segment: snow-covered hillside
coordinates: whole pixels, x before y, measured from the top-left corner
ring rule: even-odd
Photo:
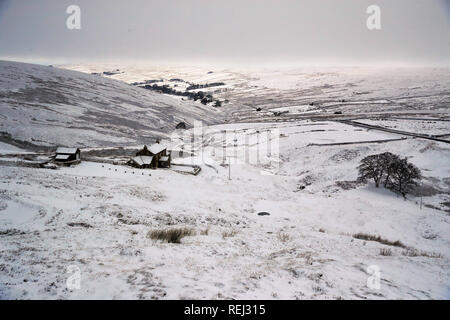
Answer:
[[[200,164],[203,169],[198,176],[183,175],[168,169],[140,170],[120,165],[85,162],[75,167],[52,170],[5,166],[0,169],[0,257],[0,298],[17,298],[184,299],[449,299],[450,238],[449,201],[449,148],[443,143],[411,138],[399,141],[394,134],[364,130],[338,123],[301,121],[288,123],[225,124],[206,128],[203,138],[192,144],[186,139],[182,149],[194,152],[198,157],[173,159],[178,163],[191,162]],[[389,151],[406,156],[424,172],[423,186],[434,191],[422,201],[411,194],[406,201],[385,189],[355,184],[357,162],[365,155]],[[260,164],[242,161],[246,151],[253,156],[267,141],[264,134],[269,128],[280,134],[279,157]],[[191,228],[195,234],[182,239],[180,245],[147,238],[148,232],[174,227]],[[81,275],[80,289],[68,289],[67,280],[71,275],[69,266],[75,266]],[[380,271],[380,289],[367,287],[371,267]],[[401,246],[354,238],[359,233],[393,242],[400,241]],[[221,152],[225,144],[227,155],[232,156],[231,169],[224,165]],[[236,134],[236,139],[224,140],[223,129]],[[348,145],[328,145],[328,143],[356,143]],[[260,132],[262,139],[252,139]],[[386,143],[369,143],[385,139]]]
[[[52,146],[58,145],[71,146],[97,146],[126,145],[132,143],[147,143],[173,130],[178,123],[182,121],[192,125],[194,121],[200,119],[207,123],[217,122],[221,115],[214,108],[179,100],[132,86],[120,81],[78,72],[51,67],[5,61],[0,61],[0,129],[3,141],[14,139],[16,143],[24,141],[37,145]]]
[[[448,72],[420,73],[416,70],[404,70],[404,74],[351,74],[345,70],[335,73],[257,73],[249,74],[185,71],[184,78],[197,84],[223,80],[230,90],[210,89],[222,99],[228,95],[231,101],[215,111],[213,107],[158,94],[104,77],[30,65],[3,63],[2,97],[1,131],[11,132],[11,138],[0,142],[0,299],[300,299],[450,299],[450,173]],[[357,181],[357,166],[365,156],[392,151],[422,170],[423,180],[405,199],[386,189]],[[224,115],[228,116],[225,122],[171,133],[171,140],[161,140],[172,151],[173,167],[165,169],[136,169],[125,164],[136,145],[163,131],[169,135],[177,121],[190,121],[201,118],[206,125]],[[14,139],[46,144],[83,144],[81,165],[52,170],[29,166],[48,157],[50,153],[33,153]],[[159,70],[142,76],[139,70],[126,69],[125,73],[114,73],[110,77],[130,81],[142,81],[160,77],[175,78],[179,73]],[[186,228],[190,233],[177,244],[151,238],[152,234],[173,228]],[[201,166],[198,176],[179,173],[188,164]],[[68,285],[74,269],[80,272],[80,285],[77,289]],[[99,66],[85,71],[96,72],[116,69]],[[313,113],[330,115],[326,118],[306,117]],[[132,143],[125,148],[102,147]],[[375,277],[380,287],[369,285]],[[337,109],[345,114],[333,116]],[[304,90],[295,83],[309,87]]]

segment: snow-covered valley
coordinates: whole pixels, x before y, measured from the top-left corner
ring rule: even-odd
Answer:
[[[340,120],[357,118],[360,122],[448,139],[450,132],[449,111],[449,70],[411,71],[403,70],[397,77],[379,73],[375,77],[352,70],[242,73],[187,69],[127,69],[108,78],[52,68],[0,62],[0,86],[1,130],[9,135],[0,142],[0,298],[5,299],[427,299],[450,299],[450,149],[448,143],[351,125]],[[51,153],[46,149],[60,145],[82,148],[82,154],[93,148],[120,147],[122,155],[130,148],[152,143],[158,137],[174,152],[180,150],[194,157],[174,157],[174,163],[200,165],[202,170],[197,176],[183,174],[170,169],[134,169],[122,163],[84,161],[80,165],[52,170],[21,165],[32,151]],[[387,151],[406,157],[420,169],[424,177],[419,188],[405,199],[386,189],[356,183],[358,162],[366,156]],[[213,94],[226,103],[220,108],[153,92],[121,83],[163,78],[178,78],[201,84],[222,80],[229,90],[211,89]],[[189,227],[193,232],[178,243],[169,243],[148,238],[149,232],[175,227]],[[79,290],[67,287],[70,265],[79,269],[81,277]],[[198,119],[204,122],[199,136],[194,129],[175,130],[176,124],[182,120],[193,126]],[[70,66],[76,71],[99,72],[112,69],[105,66]],[[380,273],[380,288],[367,286],[375,267]],[[377,236],[386,241],[371,241],[358,238],[358,234]],[[59,89],[42,96],[42,87],[52,91],[53,85]],[[44,81],[31,78],[37,72]],[[88,119],[85,114],[98,113]]]

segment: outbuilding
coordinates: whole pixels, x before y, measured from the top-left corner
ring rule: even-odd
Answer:
[[[81,161],[81,152],[79,148],[74,148],[58,147],[56,151],[56,153],[54,157],[54,162],[58,164],[62,164],[67,165],[80,163]]]

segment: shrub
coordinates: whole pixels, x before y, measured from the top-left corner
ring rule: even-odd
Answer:
[[[181,239],[186,236],[191,236],[195,235],[195,233],[194,229],[190,228],[183,227],[181,228],[175,228],[161,229],[153,230],[148,232],[147,237],[154,240],[159,240],[166,241],[170,243],[181,243]]]

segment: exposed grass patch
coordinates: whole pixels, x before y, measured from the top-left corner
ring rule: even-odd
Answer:
[[[431,252],[427,252],[411,248],[405,249],[402,253],[403,256],[413,257],[424,256],[422,257],[435,258],[442,258],[443,256],[439,253]]]
[[[322,233],[325,233],[326,232],[325,229],[321,228],[318,230],[318,231]]]
[[[210,230],[210,229],[208,226],[207,228],[200,231],[200,235],[208,235]]]
[[[88,224],[89,223],[79,222],[70,222],[72,223],[67,223],[68,226],[73,227],[80,227],[89,228],[93,228],[92,225]]]
[[[5,230],[0,230],[0,235],[9,235],[7,236],[16,235],[21,235],[25,234],[25,232],[15,229],[9,229]]]
[[[383,256],[391,256],[392,254],[392,250],[389,248],[382,248],[381,250],[380,248],[379,254]]]
[[[282,232],[278,232],[277,234],[277,238],[282,242],[286,242],[291,240],[291,236],[289,234]]]
[[[192,228],[182,227],[178,227],[180,228],[172,228],[152,230],[148,232],[147,237],[154,240],[158,240],[165,241],[171,243],[181,243],[181,239],[184,237],[188,236],[192,236],[196,234],[195,230]]]
[[[222,237],[225,238],[230,237],[234,237],[238,232],[239,231],[232,229],[234,230],[230,230],[222,232]]]
[[[344,190],[349,190],[357,188],[361,183],[360,183],[357,181],[336,181],[336,186]]]
[[[392,241],[385,239],[380,236],[371,235],[362,233],[358,233],[353,235],[353,238],[370,241],[375,241],[386,245],[399,247],[407,249],[408,247],[398,240],[396,241]]]

